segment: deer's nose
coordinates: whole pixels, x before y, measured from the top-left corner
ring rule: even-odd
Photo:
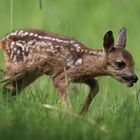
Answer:
[[[124,79],[132,81],[134,83],[136,83],[138,79],[137,75],[132,75],[127,77]]]
[[[135,84],[138,80],[138,78],[136,74],[134,77],[134,82]]]

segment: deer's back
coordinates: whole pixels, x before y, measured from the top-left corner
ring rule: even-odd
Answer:
[[[74,67],[79,64],[82,57],[83,52],[85,52],[87,48],[82,44],[76,40],[75,39],[56,34],[42,31],[40,30],[28,29],[26,30],[17,30],[7,35],[2,41],[2,47],[6,56],[6,60],[10,63],[15,66],[23,66],[23,68],[29,67],[33,68],[40,67],[52,67],[50,68],[64,67],[68,68],[70,67]]]

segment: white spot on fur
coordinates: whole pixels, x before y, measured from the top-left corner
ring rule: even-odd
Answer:
[[[69,49],[72,51],[74,51],[74,48],[72,47]]]
[[[23,51],[24,49],[24,45],[22,43],[16,42],[16,45],[22,48]]]
[[[54,48],[54,46],[50,46],[50,49],[53,50]]]
[[[25,50],[26,50],[27,53],[29,50],[29,46],[27,45]]]
[[[52,40],[52,38],[51,37],[47,37],[48,40]]]
[[[69,57],[67,60],[67,65],[71,67],[74,67],[73,63],[75,62],[73,61],[72,57]]]
[[[25,32],[24,35],[25,36],[29,34],[28,32]]]
[[[105,55],[105,52],[103,51],[90,51],[89,54],[97,55],[101,56]]]
[[[44,36],[43,39],[48,39],[48,37],[46,36]]]
[[[11,50],[15,44],[14,40],[12,43],[11,41],[10,48]]]
[[[57,39],[53,38],[51,39],[54,41]]]
[[[70,41],[71,45],[72,44],[76,42],[73,40]]]
[[[80,45],[78,44],[74,44],[75,49],[76,48],[81,49]]]
[[[43,41],[41,41],[40,44],[42,46],[46,46],[46,43]]]
[[[81,65],[83,60],[81,59],[83,58],[80,58],[76,60],[75,64],[76,66]]]
[[[41,36],[38,36],[39,39],[43,39],[45,37]]]
[[[33,36],[34,34],[35,33],[30,33],[29,36]]]
[[[75,49],[76,47],[77,52],[80,52],[81,48],[79,44],[74,44]]]
[[[76,49],[78,53],[79,51],[80,53],[80,49]]]
[[[61,43],[62,42],[64,41],[57,38],[56,41]]]
[[[23,30],[20,30],[18,33],[18,35],[21,35],[23,32]]]
[[[63,43],[68,44],[70,42],[68,41],[63,41]]]
[[[61,46],[57,45],[56,44],[55,48],[59,48]]]
[[[35,37],[38,37],[38,34],[34,34]]]

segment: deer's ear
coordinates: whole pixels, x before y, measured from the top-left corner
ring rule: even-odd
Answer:
[[[104,36],[103,45],[106,52],[109,52],[114,46],[114,41],[113,32],[112,31],[108,31]]]
[[[127,38],[126,35],[126,28],[121,28],[118,34],[117,46],[125,48]]]

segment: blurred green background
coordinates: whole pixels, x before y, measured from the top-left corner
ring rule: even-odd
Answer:
[[[57,106],[57,101],[54,89],[48,78],[48,81],[45,76],[38,80],[29,88],[22,95],[18,96],[14,102],[12,102],[2,97],[0,99],[0,137],[4,139],[59,139],[108,139],[123,139],[140,139],[140,122],[139,115],[140,117],[139,96],[139,81],[133,88],[128,88],[113,79],[106,77],[100,79],[100,91],[90,108],[85,118],[80,116],[70,115],[61,111],[49,111],[40,107],[40,104],[49,103]],[[138,0],[92,0],[42,0],[42,9],[40,9],[39,0],[0,0],[0,37],[3,38],[8,33],[15,29],[28,28],[34,28],[41,29],[68,36],[73,37],[80,41],[87,46],[92,48],[102,48],[103,38],[104,34],[109,30],[114,31],[114,37],[117,38],[117,34],[121,27],[126,27],[127,31],[127,44],[126,48],[130,51],[133,56],[135,61],[136,72],[140,77],[140,50],[139,45],[140,39],[140,1]],[[76,85],[76,87],[70,87],[69,93],[77,92],[81,94],[70,94],[73,105],[77,113],[89,89],[84,85]],[[4,59],[2,51],[0,53],[0,68],[4,68]]]
[[[132,53],[137,64],[139,64],[140,59],[136,58],[139,56],[139,48],[138,44],[139,40],[139,26],[140,2],[137,0],[133,0],[133,2],[130,0],[108,0],[104,1],[100,0],[58,0],[54,1],[50,0],[42,0],[42,10],[40,10],[39,4],[39,0],[5,0],[0,0],[0,14],[1,20],[0,25],[1,29],[0,36],[3,37],[7,33],[13,30],[21,28],[35,28],[42,29],[61,34],[74,37],[85,44],[90,47],[95,47],[102,48],[102,39],[105,32],[109,30],[113,30],[115,38],[118,31],[121,27],[127,27],[128,36],[127,49]],[[11,1],[12,3],[12,11],[11,8]],[[12,20],[12,26],[11,23],[11,18]]]

